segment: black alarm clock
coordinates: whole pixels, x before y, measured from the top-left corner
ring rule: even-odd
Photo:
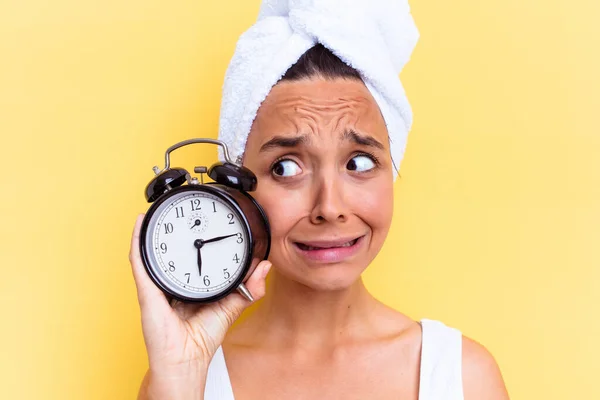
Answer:
[[[153,168],[156,175],[146,187],[145,194],[147,201],[152,203],[144,218],[140,233],[140,251],[142,260],[147,272],[155,284],[170,297],[185,302],[215,302],[236,290],[252,302],[252,296],[243,283],[261,260],[267,259],[270,248],[270,231],[268,219],[263,209],[249,193],[257,187],[257,179],[252,171],[231,161],[226,144],[219,140],[200,138],[187,140],[171,146],[165,153],[165,169]],[[226,162],[213,164],[208,170],[205,166],[194,167],[194,172],[200,174],[200,181],[181,168],[170,168],[170,154],[173,150],[194,143],[209,143],[221,146]],[[204,183],[203,176],[206,172],[213,182]]]

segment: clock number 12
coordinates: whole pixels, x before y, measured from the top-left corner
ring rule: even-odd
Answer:
[[[200,203],[200,199],[192,199],[191,201],[190,199],[191,205],[191,210],[194,211],[201,210]]]

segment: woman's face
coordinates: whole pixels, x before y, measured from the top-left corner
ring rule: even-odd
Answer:
[[[346,288],[354,283],[380,250],[390,226],[393,208],[393,173],[386,127],[377,104],[362,81],[341,79],[329,80],[316,78],[293,82],[281,82],[275,86],[260,107],[248,138],[243,163],[257,175],[259,185],[253,195],[266,211],[271,225],[272,243],[270,259],[278,272],[293,280],[318,290],[333,290]]]

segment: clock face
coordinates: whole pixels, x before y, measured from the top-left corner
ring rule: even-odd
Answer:
[[[177,192],[158,205],[151,217],[145,235],[146,252],[149,266],[155,278],[172,292],[188,298],[203,299],[219,295],[232,287],[245,270],[248,256],[249,240],[247,228],[237,209],[219,196],[199,190],[186,190]]]

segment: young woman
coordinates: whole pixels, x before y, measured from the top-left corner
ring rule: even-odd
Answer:
[[[149,366],[138,399],[337,399],[435,399],[500,400],[509,399],[497,364],[485,348],[438,321],[425,320],[417,322],[377,301],[366,289],[360,276],[382,247],[392,220],[394,170],[384,121],[377,104],[357,72],[319,44],[306,53],[271,90],[259,109],[246,143],[243,164],[258,176],[258,189],[253,194],[266,211],[272,227],[272,250],[268,261],[262,261],[246,283],[255,299],[260,299],[253,312],[237,324],[232,326],[249,303],[236,293],[213,305],[172,304],[148,278],[139,258],[138,245],[141,217],[137,220],[132,238],[130,258],[137,286]],[[271,269],[268,287],[264,280]]]

